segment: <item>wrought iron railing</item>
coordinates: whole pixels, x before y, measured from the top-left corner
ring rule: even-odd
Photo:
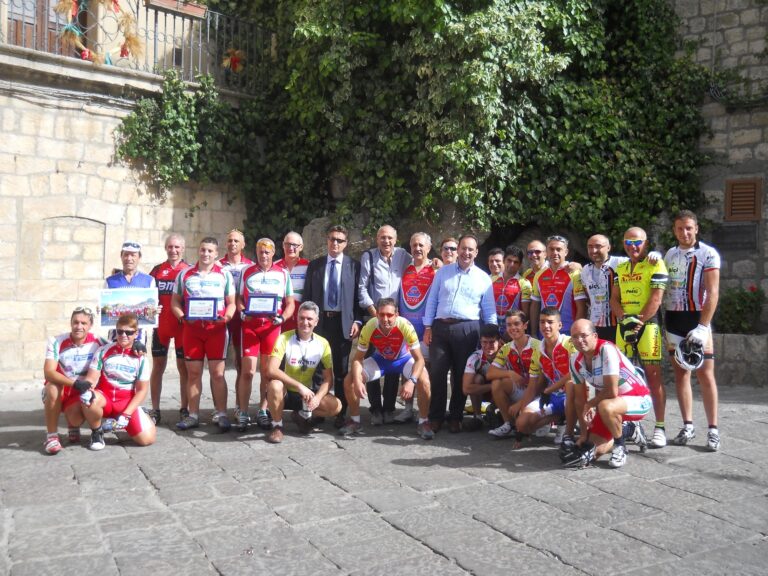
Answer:
[[[193,81],[198,75],[211,74],[219,86],[243,92],[254,92],[258,82],[263,60],[271,55],[271,36],[254,23],[220,14],[184,0],[0,0],[0,44],[9,44],[49,53],[91,61],[96,65],[114,66],[160,74],[169,69],[177,69],[184,80]]]

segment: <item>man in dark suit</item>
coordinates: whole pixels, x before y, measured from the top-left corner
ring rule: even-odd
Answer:
[[[333,225],[327,229],[327,255],[314,259],[308,266],[303,294],[303,301],[313,301],[320,307],[320,320],[315,331],[329,341],[333,355],[334,393],[342,403],[342,409],[336,421],[337,427],[343,425],[347,404],[344,394],[344,380],[348,370],[352,340],[358,336],[362,323],[362,312],[358,304],[357,294],[360,272],[360,263],[344,254],[348,237],[348,230],[340,225]]]

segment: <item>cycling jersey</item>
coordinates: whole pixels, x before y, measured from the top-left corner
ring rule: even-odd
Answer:
[[[527,379],[531,371],[531,365],[535,362],[540,364],[540,351],[541,341],[537,339],[527,336],[527,340],[521,351],[519,351],[513,340],[504,344],[498,352],[493,361],[493,366],[505,370],[511,370]]]
[[[158,328],[154,331],[160,345],[167,348],[170,338],[174,338],[176,347],[181,347],[181,327],[177,319],[173,315],[171,307],[172,295],[174,291],[176,278],[181,272],[189,267],[188,263],[181,261],[174,267],[167,262],[155,266],[150,273],[155,280],[158,289],[159,303],[162,307],[158,322]],[[153,349],[155,348],[153,340]]]
[[[83,343],[78,345],[73,342],[69,332],[49,339],[45,356],[46,360],[53,360],[57,362],[56,371],[73,380],[86,375],[94,358],[99,349],[108,342],[104,339],[88,332]]]
[[[491,276],[491,278],[496,306],[497,319],[503,331],[503,319],[509,309],[515,309],[519,310],[523,302],[530,302],[531,298],[531,283],[518,274],[505,281],[503,274]]]
[[[322,364],[324,369],[332,369],[332,360],[330,344],[326,339],[314,333],[309,341],[303,341],[299,339],[298,334],[293,330],[280,335],[270,356],[284,360],[283,371],[290,377],[300,382],[311,389],[313,376],[318,365]],[[297,391],[294,386],[288,385],[288,390]]]
[[[296,329],[297,325],[298,308],[303,299],[303,290],[306,279],[306,275],[309,262],[308,259],[300,258],[295,265],[292,270],[288,271],[287,264],[284,258],[274,262],[275,266],[285,269],[289,273],[296,303],[295,311],[291,317],[287,319],[281,326],[281,330],[283,333]]]
[[[147,355],[142,356],[130,349],[124,349],[114,342],[100,348],[91,363],[90,368],[100,372],[100,377],[97,388],[105,389],[110,391],[115,390],[124,393],[134,391],[136,382],[149,380],[150,370]]]
[[[167,261],[155,266],[150,273],[155,280],[158,291],[159,299],[159,304],[163,306],[159,321],[164,323],[169,315],[175,324],[176,320],[173,316],[170,309],[172,296],[174,292],[176,278],[182,271],[190,267],[188,263],[181,261],[173,268]]]
[[[288,271],[287,264],[285,259],[281,259],[275,262],[274,261],[274,266],[286,270],[289,274],[293,291],[293,295],[298,305],[302,300],[303,290],[306,279],[306,274],[309,263],[308,259],[300,258],[292,270]]]
[[[592,263],[585,265],[581,272],[581,282],[589,301],[589,318],[596,327],[605,327],[616,326],[617,322],[610,308],[610,300],[614,285],[617,267],[623,262],[628,261],[627,257],[610,256],[599,269]]]
[[[241,255],[241,261],[238,263],[234,263],[229,260],[227,255],[220,259],[217,264],[224,270],[230,272],[234,281],[234,285],[235,289],[239,289],[241,275],[244,269],[254,263],[253,261]]]
[[[224,316],[226,307],[225,298],[235,294],[234,281],[229,271],[223,269],[218,265],[214,265],[208,273],[201,273],[197,264],[195,266],[187,268],[176,277],[175,293],[181,296],[183,305],[191,298],[217,298],[217,316]]]
[[[238,290],[247,311],[250,298],[256,296],[275,296],[277,300],[277,313],[281,314],[283,298],[293,296],[293,290],[289,273],[284,268],[274,265],[267,271],[262,270],[259,264],[253,264],[242,271],[240,283]]]
[[[124,273],[121,271],[106,278],[105,284],[105,288],[111,289],[122,288],[156,288],[155,279],[151,276],[138,271],[134,273],[130,281],[126,277]]]
[[[646,258],[635,265],[633,270],[630,259],[622,263],[617,268],[614,284],[620,290],[620,300],[625,315],[638,315],[649,299],[653,289],[666,289],[668,278],[667,269],[664,262],[660,260],[652,264]]]
[[[546,354],[546,342],[542,340],[539,344],[538,349],[539,354],[532,357],[530,368],[530,376],[536,376],[542,374],[550,381],[554,383],[558,381],[569,373],[569,356],[576,351],[569,336],[560,333],[557,342],[553,350],[551,357]]]
[[[413,326],[420,340],[423,339],[424,329],[423,319],[427,296],[434,280],[435,272],[431,265],[425,265],[419,272],[412,263],[406,269],[403,274],[399,298],[399,307],[401,316],[409,321]]]
[[[537,273],[532,284],[531,300],[541,302],[541,308],[554,307],[560,310],[564,333],[568,332],[576,316],[576,301],[586,299],[578,272],[570,274],[564,266],[555,271],[548,267],[544,268]]]
[[[374,345],[375,353],[387,360],[395,360],[411,354],[409,351],[420,347],[419,340],[413,325],[403,317],[398,316],[395,324],[387,335],[380,330],[377,317],[371,318],[365,325],[360,334],[358,345],[358,350],[365,353],[370,345]]]
[[[669,249],[664,259],[669,275],[668,286],[666,292],[666,310],[671,311],[701,311],[707,298],[704,282],[704,275],[707,271],[720,269],[721,262],[719,253],[711,246],[699,241],[692,247],[688,249],[683,249],[678,246]]]
[[[604,376],[618,376],[618,392],[620,396],[635,395],[639,397],[650,393],[645,381],[630,361],[613,343],[598,339],[591,363],[587,361],[583,353],[574,354],[570,361],[570,372],[574,384],[589,384],[595,388],[597,394],[604,388]]]
[[[467,374],[476,374],[484,366],[490,366],[494,358],[492,358],[485,356],[482,349],[478,349],[470,355],[466,363],[464,373]]]

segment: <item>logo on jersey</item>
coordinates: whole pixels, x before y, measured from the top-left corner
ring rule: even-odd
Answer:
[[[557,296],[554,294],[549,294],[546,298],[545,303],[547,307],[557,307],[559,306],[559,302]]]

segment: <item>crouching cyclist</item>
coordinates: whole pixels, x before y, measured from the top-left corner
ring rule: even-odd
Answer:
[[[118,318],[115,331],[117,338],[116,342],[107,344],[100,349],[93,360],[84,381],[79,379],[74,385],[81,393],[81,401],[83,405],[83,413],[92,430],[89,448],[93,450],[102,450],[105,446],[102,418],[115,418],[114,431],[125,430],[135,443],[141,446],[151,445],[156,439],[156,428],[151,418],[141,407],[149,390],[150,369],[145,354],[141,354],[134,346],[138,330],[138,317],[134,314],[123,314]],[[95,391],[82,384],[88,384],[92,387],[95,382]]]
[[[594,324],[587,319],[575,321],[571,330],[571,340],[577,352],[571,356],[570,365],[576,408],[581,428],[580,436],[574,448],[561,454],[565,466],[583,467],[610,451],[609,467],[621,468],[627,460],[626,439],[635,442],[643,452],[647,444],[641,421],[652,407],[650,391],[641,372],[613,343],[598,338]],[[588,400],[587,386],[594,387],[594,396]]]

